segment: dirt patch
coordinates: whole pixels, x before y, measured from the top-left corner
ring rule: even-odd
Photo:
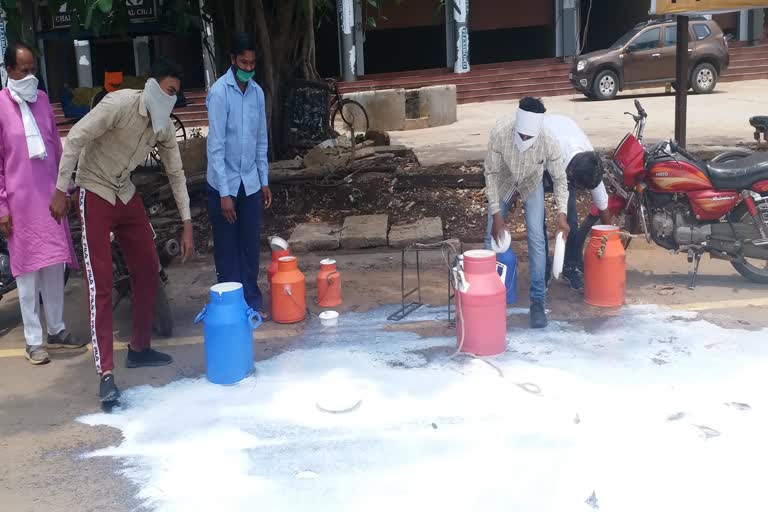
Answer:
[[[264,213],[263,239],[266,248],[267,237],[273,235],[289,238],[295,225],[305,222],[328,222],[342,224],[344,217],[356,215],[388,214],[391,225],[410,223],[425,217],[440,217],[443,221],[444,237],[458,239],[466,243],[482,243],[487,223],[487,207],[481,163],[451,164],[422,168],[410,150],[405,156],[392,159],[397,168],[397,172],[370,172],[354,175],[348,183],[328,186],[330,178],[309,183],[285,184],[272,184],[273,206]],[[207,217],[207,198],[205,194],[194,194],[191,198],[196,227],[196,243],[199,250],[212,249],[210,226]],[[525,238],[525,226],[522,204],[514,207],[508,221],[513,238],[520,240]],[[551,231],[557,213],[552,195],[546,194],[546,218]],[[587,213],[591,205],[589,193],[580,193],[577,200],[580,219]]]

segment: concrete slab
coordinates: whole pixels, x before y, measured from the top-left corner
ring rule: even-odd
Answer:
[[[420,115],[429,118],[429,126],[434,127],[448,125],[457,122],[457,93],[455,85],[439,85],[435,86],[423,87],[418,90],[419,98]]]
[[[293,231],[289,240],[290,249],[297,253],[313,251],[320,251],[335,250],[340,247],[340,238],[341,230],[340,226],[334,225],[327,223],[304,223],[296,226]]]
[[[348,217],[345,219],[341,236],[341,247],[345,249],[356,249],[385,246],[387,245],[388,223],[388,215],[365,215]]]
[[[388,90],[371,91],[367,91],[345,94],[345,97],[356,101],[363,105],[368,115],[370,129],[382,131],[399,130],[403,130],[405,125],[405,89],[386,89]],[[356,126],[356,129],[361,130],[362,126]]]
[[[633,99],[639,99],[649,115],[646,131],[646,142],[651,144],[674,137],[675,95],[665,94],[663,88],[624,92],[614,101],[599,102],[587,100],[580,94],[543,98],[548,112],[566,115],[574,119],[590,138],[593,145],[600,150],[613,150],[634,125],[633,121],[622,113],[634,110]],[[753,143],[752,130],[748,123],[749,117],[768,113],[768,97],[764,93],[768,85],[768,80],[720,83],[713,94],[688,96],[688,146],[692,149],[697,147],[728,146]],[[390,133],[392,144],[403,144],[413,149],[421,163],[425,166],[484,159],[487,147],[488,135],[499,117],[517,112],[518,100],[458,105],[458,122],[447,126],[404,132]]]
[[[442,219],[438,217],[429,217],[420,220],[414,223],[396,226],[392,226],[389,235],[389,246],[397,248],[404,248],[414,243],[433,243],[443,240],[443,236]]]

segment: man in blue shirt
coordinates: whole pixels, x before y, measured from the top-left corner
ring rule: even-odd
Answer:
[[[257,283],[259,268],[261,222],[263,209],[271,206],[272,198],[268,178],[268,136],[264,92],[253,80],[256,61],[255,43],[248,33],[235,33],[232,38],[231,55],[232,68],[210,88],[206,102],[209,115],[209,130],[207,142],[208,160],[207,178],[208,186],[208,209],[213,231],[215,263],[219,282],[235,282],[242,283],[246,300],[254,310],[263,311],[262,295]]]

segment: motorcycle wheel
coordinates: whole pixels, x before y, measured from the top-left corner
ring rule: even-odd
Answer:
[[[154,314],[153,330],[156,335],[162,337],[171,337],[174,329],[174,320],[173,315],[167,294],[165,284],[161,282],[157,297]]]
[[[730,262],[735,270],[749,281],[760,284],[768,284],[768,261],[751,259],[751,261],[761,261],[761,266],[756,265],[745,259],[744,262]],[[752,219],[744,203],[742,203],[733,211],[732,218],[736,221],[752,225]]]

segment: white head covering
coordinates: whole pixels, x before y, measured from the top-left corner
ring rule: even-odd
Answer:
[[[176,103],[177,99],[175,95],[171,96],[164,92],[155,78],[151,78],[146,81],[144,92],[144,100],[145,106],[150,116],[154,132],[159,133],[170,125],[170,115]]]
[[[30,159],[45,159],[47,155],[45,145],[38,126],[29,106],[28,103],[36,103],[38,95],[38,80],[35,76],[31,74],[20,80],[9,79],[7,86],[10,96],[19,106],[21,113],[27,144]]]
[[[516,133],[514,142],[519,151],[524,152],[532,147],[541,131],[542,126],[544,119],[544,114],[535,113],[520,109],[518,109],[516,118],[515,129]],[[525,141],[519,136],[522,134],[531,137]]]

